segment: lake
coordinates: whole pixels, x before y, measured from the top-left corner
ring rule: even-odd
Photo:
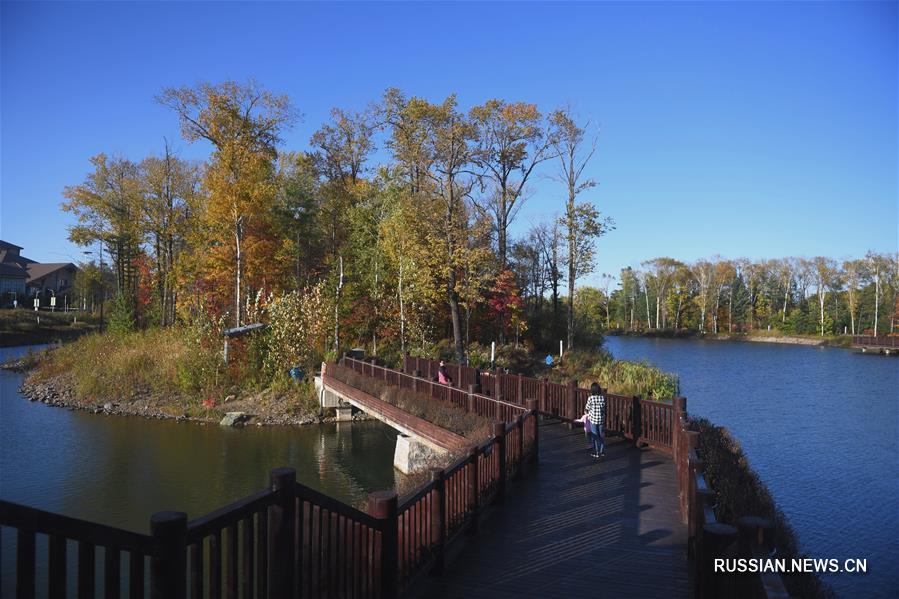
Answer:
[[[831,574],[822,576],[842,597],[893,597],[899,587],[899,452],[896,445],[899,426],[899,358],[860,354],[846,349],[761,343],[614,337],[607,337],[606,346],[617,359],[645,360],[680,376],[681,392],[687,399],[687,411],[729,428],[741,443],[748,458],[797,532],[803,550],[812,558],[867,558],[868,574]]]
[[[164,510],[185,511],[190,520],[266,487],[270,469],[281,466],[295,467],[298,481],[345,502],[359,506],[372,491],[394,488],[402,475],[392,467],[396,432],[377,420],[292,427],[250,427],[239,429],[194,423],[95,414],[29,402],[16,392],[24,376],[0,369],[0,499],[148,534],[150,514]],[[0,348],[0,363],[24,353],[27,348]],[[14,571],[14,551],[2,552],[4,574]],[[13,576],[3,576],[2,598],[12,593]],[[14,529],[3,529],[3,545],[13,547]]]

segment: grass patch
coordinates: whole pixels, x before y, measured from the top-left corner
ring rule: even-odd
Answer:
[[[72,377],[74,395],[81,400],[104,400],[131,401],[151,395],[182,396],[193,397],[198,403],[207,395],[220,393],[230,382],[217,350],[188,342],[189,336],[181,328],[154,329],[117,335],[109,334],[91,334],[44,354],[32,376],[38,381],[58,377]]]

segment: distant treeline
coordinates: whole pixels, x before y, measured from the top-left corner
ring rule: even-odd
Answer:
[[[626,268],[621,271],[619,288],[611,291],[611,278],[604,278],[605,289],[580,288],[575,304],[584,304],[581,314],[599,315],[603,327],[631,331],[664,330],[690,330],[709,333],[745,332],[754,329],[770,329],[789,334],[839,335],[844,334],[886,334],[895,332],[899,323],[899,254],[868,253],[863,258],[840,261],[825,257],[762,260],[711,258],[688,263],[665,257],[644,261],[639,268]]]

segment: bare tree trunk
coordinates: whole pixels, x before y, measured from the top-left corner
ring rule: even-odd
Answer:
[[[652,322],[650,310],[649,303],[648,289],[644,289],[645,302],[646,306],[647,324],[647,329],[652,329]]]
[[[456,274],[453,268],[451,269],[448,288],[448,304],[450,308],[456,358],[458,363],[462,363],[464,359],[464,353],[462,327],[458,293],[455,291],[456,283]]]
[[[334,319],[334,347],[339,360],[340,350],[339,325],[339,313],[340,301],[342,292],[344,275],[342,254],[339,258],[339,275],[338,282],[336,286],[335,296]]]
[[[786,311],[789,295],[789,289],[787,288],[784,295],[784,299],[782,313],[782,323],[785,323],[785,317]]]
[[[657,329],[660,322],[660,294],[657,294],[656,301],[656,321]]]
[[[404,357],[406,353],[405,338],[405,325],[406,323],[404,307],[403,286],[403,279],[404,271],[402,258],[399,262],[398,281],[398,292],[400,315],[401,353]]]
[[[236,220],[235,227],[236,253],[236,276],[235,299],[235,327],[241,327],[241,296],[242,262],[242,250],[241,246],[242,236],[242,228],[243,216],[239,216]]]
[[[825,303],[826,293],[819,292],[820,321],[820,336],[824,337],[824,307]]]
[[[874,335],[876,336],[878,333],[879,304],[880,292],[880,282],[879,271],[875,275],[875,301],[874,324]]]

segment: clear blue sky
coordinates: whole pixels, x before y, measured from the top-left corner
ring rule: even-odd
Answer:
[[[333,106],[359,110],[390,86],[437,101],[456,91],[463,109],[493,97],[535,102],[543,112],[568,103],[601,126],[599,150],[588,171],[601,185],[586,197],[617,222],[617,230],[601,240],[599,272],[613,272],[661,254],[685,260],[714,255],[760,258],[793,255],[861,256],[867,250],[897,250],[897,3],[652,3],[504,4],[70,3],[2,3],[2,130],[0,238],[25,247],[25,256],[48,262],[82,258],[80,250],[66,240],[71,217],[59,211],[63,186],[80,183],[89,169],[88,157],[103,151],[137,160],[161,150],[164,136],[172,140],[183,158],[206,158],[209,147],[181,141],[176,117],[152,99],[163,87],[253,77],[273,91],[288,94],[305,118],[286,136],[284,148],[301,150]],[[541,178],[514,228],[516,233],[558,211],[564,194],[556,183]]]

